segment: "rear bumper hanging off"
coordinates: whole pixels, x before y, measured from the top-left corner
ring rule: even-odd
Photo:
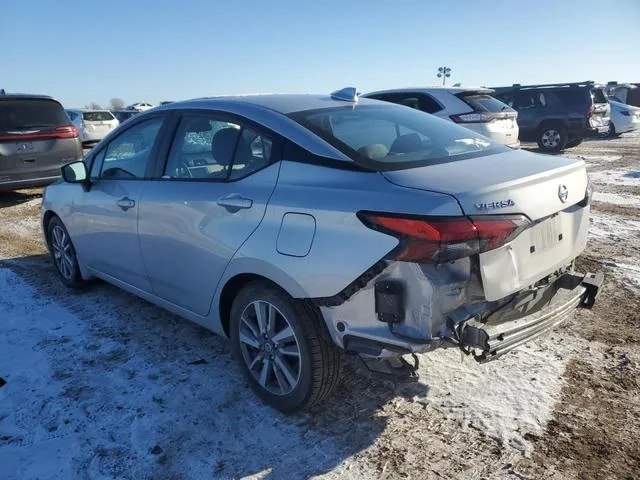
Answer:
[[[558,290],[556,294],[547,306],[539,311],[516,320],[507,321],[496,324],[483,323],[473,318],[460,326],[459,337],[461,346],[482,351],[474,357],[481,363],[494,360],[515,348],[544,334],[567,319],[573,313],[576,308],[592,308],[599,293],[605,276],[601,272],[586,275],[566,274],[558,280]]]

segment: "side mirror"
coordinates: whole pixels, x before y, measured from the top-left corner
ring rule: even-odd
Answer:
[[[63,180],[68,183],[78,183],[83,184],[83,188],[87,191],[90,183],[85,163],[82,161],[77,161],[63,166],[61,170]]]

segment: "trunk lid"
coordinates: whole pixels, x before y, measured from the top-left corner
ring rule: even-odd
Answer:
[[[471,216],[486,215],[525,214],[531,221],[530,225],[514,239],[499,247],[479,254],[479,264],[485,298],[490,301],[497,300],[528,287],[570,263],[585,248],[589,221],[589,208],[578,205],[585,198],[588,181],[584,161],[557,156],[540,155],[518,150],[509,152],[411,169],[386,172],[382,174],[392,183],[401,186],[450,194],[457,199],[465,215]]]
[[[587,176],[584,161],[557,156],[535,154],[521,150],[513,150],[508,152],[409,169],[383,172],[388,181],[400,186],[449,194],[455,197],[466,215],[493,214],[523,214],[533,221],[546,217],[583,200],[587,186]],[[560,197],[561,184],[566,188],[566,197],[563,202]]]

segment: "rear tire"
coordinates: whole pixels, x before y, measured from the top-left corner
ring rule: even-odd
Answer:
[[[540,149],[546,152],[558,152],[565,148],[568,137],[567,130],[562,126],[550,124],[552,125],[546,125],[540,128],[537,137],[537,143]]]
[[[616,138],[620,136],[620,134],[616,132],[613,122],[610,122],[609,124],[608,137],[611,138]]]
[[[69,234],[66,228],[59,217],[55,216],[51,218],[47,227],[47,241],[49,245],[49,249],[53,263],[63,283],[68,287],[76,289],[84,287],[87,283],[82,277],[80,271],[75,250]]]
[[[575,147],[579,145],[583,142],[583,138],[578,138],[580,139],[575,139],[567,142],[567,143],[565,146],[565,148],[571,148]]]
[[[306,301],[293,299],[285,292],[265,281],[254,281],[245,286],[234,299],[230,316],[230,330],[233,353],[242,368],[251,388],[257,396],[270,406],[282,412],[289,413],[308,408],[325,400],[338,383],[341,373],[342,361],[340,349],[332,342],[321,314],[316,307]]]

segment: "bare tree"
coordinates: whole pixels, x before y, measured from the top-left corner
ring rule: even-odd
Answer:
[[[86,109],[99,110],[103,108],[98,104],[96,102],[92,102],[85,106]]]
[[[110,100],[110,106],[112,110],[123,110],[125,107],[125,103],[123,99],[119,98],[113,98],[111,99]]]

